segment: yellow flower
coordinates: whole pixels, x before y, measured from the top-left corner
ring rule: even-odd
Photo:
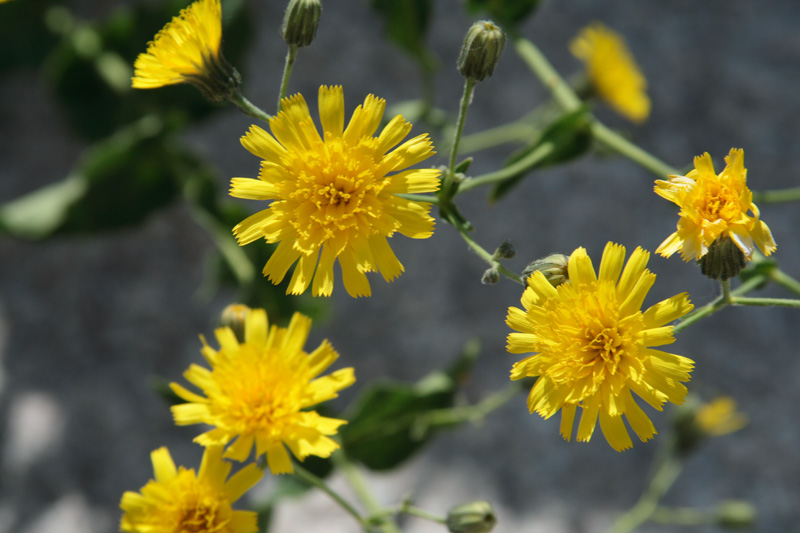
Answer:
[[[695,168],[685,176],[670,175],[668,180],[656,180],[655,192],[681,207],[676,233],[671,234],[655,251],[666,258],[679,250],[684,261],[703,257],[708,251],[711,244],[721,238],[730,238],[748,261],[752,256],[755,243],[767,257],[777,248],[770,230],[759,218],[759,210],[752,200],[752,193],[746,184],[747,171],[743,164],[743,149],[731,149],[725,160],[727,165],[719,175],[715,173],[711,157],[708,153],[695,157],[694,162]]]
[[[584,248],[579,248],[570,255],[568,266],[569,280],[555,288],[539,270],[530,276],[521,301],[525,310],[510,307],[506,323],[518,333],[508,334],[509,353],[539,352],[513,365],[511,380],[539,376],[528,397],[529,412],[537,412],[547,420],[561,409],[561,436],[570,441],[577,406],[583,409],[577,433],[577,441],[590,441],[599,416],[601,430],[609,444],[618,451],[630,448],[632,443],[622,419],[623,414],[642,442],[650,439],[656,432],[652,422],[635,401],[631,391],[658,410],[665,401],[681,404],[687,391],[681,381],[689,381],[693,360],[652,348],[673,343],[672,326],[665,325],[687,313],[693,308],[685,292],[656,304],[642,313],[641,305],[656,276],[645,268],[650,254],[638,247],[624,267],[625,247],[608,242],[603,253],[598,277]]]
[[[428,214],[431,204],[407,200],[398,194],[434,192],[439,187],[439,169],[402,170],[431,156],[434,152],[427,134],[416,136],[392,150],[410,131],[412,126],[398,114],[374,137],[385,109],[385,101],[370,94],[355,111],[346,130],[344,126],[344,100],[342,88],[322,86],[319,91],[320,118],[323,134],[319,134],[303,97],[299,94],[282,100],[282,111],[269,121],[273,136],[257,126],[252,126],[241,142],[247,150],[263,159],[259,179],[232,178],[230,193],[233,197],[271,201],[268,207],[239,223],[233,230],[241,246],[263,237],[268,243],[279,243],[263,270],[274,284],[281,283],[291,265],[297,262],[287,293],[302,294],[311,283],[313,296],[329,296],[333,289],[333,266],[338,257],[345,289],[352,296],[370,296],[371,290],[365,272],[379,271],[388,282],[404,271],[387,241],[396,231],[410,238],[426,238],[432,235],[434,220]]]
[[[622,37],[599,22],[595,22],[582,30],[570,44],[570,52],[585,63],[589,80],[597,94],[619,113],[635,122],[644,122],[650,113],[651,103],[646,93],[647,82],[640,70]]]
[[[218,351],[208,346],[203,338],[202,352],[212,370],[192,364],[183,377],[203,391],[204,396],[198,395],[175,383],[170,386],[177,395],[189,402],[171,407],[177,425],[206,424],[216,427],[193,439],[202,446],[225,445],[234,440],[224,455],[239,461],[247,460],[255,443],[256,455],[267,454],[268,464],[273,474],[294,472],[286,444],[301,461],[310,455],[327,457],[340,446],[330,438],[345,421],[321,416],[315,411],[303,410],[337,396],[338,391],[355,382],[353,368],[340,369],[324,377],[317,377],[338,358],[338,354],[326,340],[310,354],[302,351],[312,323],[309,318],[296,312],[287,329],[269,325],[266,313],[263,309],[251,309],[245,318],[244,339],[240,342],[231,328],[218,328],[215,333],[220,346]]]
[[[198,0],[186,8],[160,31],[148,45],[146,53],[140,54],[135,61],[135,72],[132,81],[133,88],[148,89],[187,82],[197,86],[210,100],[219,101],[226,99],[237,91],[240,80],[238,72],[226,62],[220,51],[220,46],[222,35],[220,0]]]
[[[721,396],[708,403],[701,406],[695,413],[695,422],[698,428],[704,433],[710,436],[720,436],[734,432],[744,427],[747,423],[747,417],[736,410],[736,403],[733,398],[726,396]]]
[[[246,466],[228,480],[231,464],[221,459],[222,446],[210,446],[205,450],[198,475],[194,469],[177,468],[166,446],[150,453],[156,479],[148,482],[139,493],[129,491],[124,493],[120,506],[124,512],[120,525],[120,531],[139,533],[183,533],[187,532],[242,533],[257,533],[257,513],[250,511],[233,511],[230,506],[262,478],[263,472],[254,464]]]

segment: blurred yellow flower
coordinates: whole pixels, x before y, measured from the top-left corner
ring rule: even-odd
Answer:
[[[759,210],[752,200],[752,193],[746,185],[746,170],[743,164],[743,149],[731,149],[725,160],[727,165],[719,175],[715,173],[711,157],[708,153],[694,158],[695,168],[685,176],[670,175],[668,180],[656,180],[655,193],[680,206],[679,219],[676,232],[672,234],[657,248],[656,252],[667,258],[679,250],[684,261],[702,258],[708,251],[710,245],[719,239],[730,238],[747,260],[751,258],[756,245],[768,257],[776,248],[771,231],[765,223],[759,219]]]
[[[595,22],[582,30],[570,44],[570,52],[585,63],[588,78],[596,94],[622,115],[635,122],[644,122],[650,114],[651,102],[646,93],[647,83],[622,37],[599,22]]]
[[[294,472],[286,445],[301,462],[309,455],[327,457],[340,446],[330,438],[345,421],[321,416],[315,411],[303,410],[338,396],[337,392],[355,382],[353,368],[340,369],[326,376],[317,377],[338,358],[338,354],[326,340],[310,354],[303,350],[311,325],[311,319],[298,313],[293,316],[288,328],[270,327],[265,310],[251,308],[245,317],[244,338],[240,343],[231,327],[221,327],[215,333],[221,349],[215,350],[208,346],[203,338],[202,352],[212,370],[192,364],[183,376],[204,393],[203,397],[176,383],[171,384],[172,391],[188,402],[171,407],[177,425],[208,424],[215,428],[196,437],[194,441],[204,446],[226,445],[232,441],[224,456],[240,461],[247,460],[255,443],[256,457],[266,453],[268,464],[273,474]]]
[[[693,308],[685,292],[660,302],[643,312],[639,309],[656,276],[646,268],[650,253],[638,247],[625,265],[625,247],[610,242],[605,246],[598,276],[584,248],[579,248],[570,255],[568,266],[569,281],[554,287],[539,270],[530,275],[522,300],[523,309],[510,307],[506,323],[516,332],[508,335],[508,351],[515,354],[539,352],[513,365],[511,380],[539,376],[528,397],[528,408],[548,419],[561,409],[561,436],[570,441],[577,406],[583,409],[577,433],[577,441],[590,441],[599,417],[601,430],[611,447],[620,452],[633,444],[622,419],[623,414],[633,430],[642,441],[650,439],[656,432],[652,422],[635,401],[631,391],[660,411],[664,402],[682,403],[687,391],[682,382],[689,381],[693,360],[652,348],[673,343],[672,326],[665,325],[686,314]]]
[[[132,81],[133,88],[148,89],[187,82],[199,88],[205,96],[215,101],[220,101],[229,97],[237,90],[240,80],[238,72],[227,63],[221,53],[220,48],[222,33],[220,0],[198,0],[186,8],[160,31],[148,45],[146,53],[140,54],[134,64],[135,72]]]
[[[731,433],[737,431],[742,428],[747,424],[747,417],[736,410],[736,403],[733,398],[726,396],[721,396],[706,404],[697,409],[695,416],[695,422],[698,428],[704,433],[710,436],[719,436]]]
[[[167,448],[163,447],[152,452],[151,456],[155,477],[144,486],[139,493],[129,491],[124,493],[120,506],[124,513],[121,519],[120,530],[125,532],[144,533],[174,533],[197,532],[236,533],[254,533],[258,531],[256,512],[232,510],[231,505],[260,480],[264,473],[254,464],[250,464],[227,480],[232,465],[221,459],[222,446],[206,447],[198,475],[194,469],[177,468]]]
[[[431,204],[408,200],[397,195],[408,193],[426,193],[438,190],[440,170],[434,169],[403,170],[435,154],[427,134],[419,135],[392,149],[408,135],[412,126],[399,115],[390,120],[378,136],[374,136],[384,112],[385,101],[370,94],[355,111],[348,126],[344,128],[344,100],[342,88],[322,86],[319,91],[319,109],[323,135],[318,132],[305,101],[300,94],[282,100],[281,111],[269,121],[273,136],[254,125],[241,140],[244,148],[263,159],[259,179],[232,178],[230,194],[238,198],[272,201],[267,208],[247,218],[232,229],[241,246],[261,238],[278,245],[262,271],[274,284],[280,283],[291,266],[297,263],[286,293],[302,294],[311,283],[313,296],[329,296],[333,289],[333,265],[338,258],[346,291],[352,296],[369,296],[372,292],[365,272],[379,271],[388,282],[405,270],[386,240],[396,232],[411,238],[426,238],[432,235],[435,220],[428,215]]]

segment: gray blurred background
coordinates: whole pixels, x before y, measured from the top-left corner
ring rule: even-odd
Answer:
[[[0,236],[0,533],[97,533],[117,530],[121,492],[139,489],[152,475],[148,452],[166,444],[179,464],[197,465],[202,451],[190,442],[199,429],[174,427],[167,405],[148,387],[152,375],[174,380],[199,356],[198,333],[210,334],[220,310],[234,297],[232,291],[201,299],[204,261],[214,246],[180,201],[135,227],[88,237],[66,237],[35,244]],[[679,168],[690,164],[693,156],[710,151],[719,169],[730,147],[744,147],[751,189],[792,187],[800,182],[800,3],[792,0],[543,1],[538,13],[522,27],[565,76],[581,70],[566,45],[581,27],[597,19],[625,35],[648,80],[654,110],[647,123],[636,128],[600,105],[596,114],[610,126],[626,130],[639,145]],[[565,443],[558,435],[558,416],[548,422],[528,413],[522,395],[478,425],[443,434],[399,472],[369,476],[382,503],[394,503],[410,490],[418,506],[439,514],[461,501],[490,499],[498,509],[498,532],[592,533],[606,531],[616,515],[630,507],[643,490],[659,438],[624,453],[614,452],[598,433],[590,444]],[[751,421],[739,434],[711,440],[692,459],[664,502],[675,506],[711,506],[723,499],[749,499],[760,510],[755,532],[800,531],[800,433],[796,408],[800,402],[799,311],[731,307],[683,332],[671,349],[697,361],[689,388],[707,399],[721,393],[734,396]],[[336,405],[344,407],[363,385],[379,377],[413,381],[444,365],[473,337],[484,347],[465,394],[473,402],[506,385],[515,356],[505,352],[506,308],[519,305],[520,288],[507,280],[490,287],[479,284],[486,267],[451,228],[439,220],[433,238],[415,242],[398,235],[391,243],[407,272],[391,285],[372,275],[373,297],[355,300],[347,296],[338,280],[327,316],[317,321],[308,346],[327,337],[342,355],[340,366],[355,366],[358,380]],[[676,207],[652,193],[654,176],[625,159],[592,156],[529,177],[516,193],[490,207],[482,189],[458,197],[461,210],[476,226],[475,238],[489,250],[508,237],[519,253],[509,266],[520,271],[529,260],[584,245],[596,262],[607,240],[653,250],[676,226]],[[419,96],[419,77],[413,62],[383,39],[382,22],[363,0],[327,1],[315,44],[301,50],[290,88],[313,102],[319,84],[343,84],[348,115],[372,91],[390,104]],[[63,178],[87,145],[73,137],[35,68],[0,78],[0,203]],[[491,79],[479,84],[464,130],[469,133],[515,120],[548,96],[509,46]],[[259,33],[242,69],[246,96],[272,110],[286,48],[278,32],[284,2],[251,2]],[[253,121],[232,109],[215,114],[188,133],[188,141],[216,164],[221,192],[232,176],[256,176],[259,163],[237,141]],[[463,83],[454,66],[463,34],[472,22],[457,0],[439,0],[429,42],[443,64],[436,78],[438,106],[454,114]],[[313,493],[279,508],[273,521],[275,532],[356,532],[356,524],[322,494]],[[718,287],[678,258],[652,257],[650,267],[659,277],[645,305],[687,290],[697,305],[716,297]],[[800,276],[799,210],[796,203],[759,206],[778,243],[777,260],[790,275]],[[511,146],[475,153],[474,175],[497,168],[512,150]],[[88,19],[107,15],[114,8],[105,1],[72,1],[76,14]],[[403,522],[409,532],[436,532],[444,529],[414,518]],[[650,411],[658,429],[668,432],[668,417]],[[266,478],[254,495],[267,494],[275,481]],[[649,525],[641,531],[666,532],[678,527]],[[694,527],[685,531],[717,532],[715,527]],[[447,155],[441,152],[431,164],[444,164]],[[762,295],[789,296],[774,288]],[[350,494],[336,476],[331,483]]]

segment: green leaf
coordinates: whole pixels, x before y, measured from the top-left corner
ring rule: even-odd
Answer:
[[[506,27],[511,28],[520,23],[533,12],[538,6],[541,0],[467,0],[467,8],[470,13],[475,14],[481,12],[487,13],[494,22]]]
[[[588,151],[591,145],[590,119],[588,110],[585,106],[573,112],[563,115],[548,126],[535,142],[513,154],[505,164],[505,168],[516,168],[513,172],[503,181],[494,186],[490,195],[490,200],[495,201],[501,198],[519,184],[526,174],[535,169],[540,169],[569,161],[582,155]]]
[[[429,67],[435,62],[431,53],[425,43],[425,38],[432,14],[432,0],[370,0],[371,5],[384,19],[387,34],[390,40],[413,57],[424,66]]]
[[[763,277],[763,282],[753,289],[755,290],[759,290],[764,288],[769,282],[772,271],[778,267],[778,263],[773,259],[761,258],[760,260],[754,261],[744,269],[740,271],[739,276],[742,283],[749,281],[751,279],[758,277]]]
[[[164,143],[162,122],[154,117],[146,117],[90,149],[66,179],[0,206],[0,230],[16,237],[35,240],[59,234],[83,233],[125,226],[140,222],[150,213],[173,200],[180,189],[168,163],[177,154]]]
[[[446,371],[433,372],[415,384],[410,384],[390,381],[374,383],[363,391],[354,408],[347,418],[350,422],[339,430],[343,448],[348,457],[361,462],[367,467],[374,470],[387,470],[395,467],[410,457],[435,435],[441,426],[434,427],[429,424],[426,415],[433,410],[451,407],[459,384],[470,370],[478,353],[478,346],[474,343],[468,343],[463,352]]]

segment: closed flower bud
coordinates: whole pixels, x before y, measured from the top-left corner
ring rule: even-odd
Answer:
[[[488,533],[492,531],[496,523],[496,518],[491,504],[486,501],[478,501],[456,506],[451,509],[448,513],[446,521],[448,529],[451,533]]]
[[[734,242],[729,237],[725,236],[713,242],[709,247],[707,253],[700,258],[698,262],[700,265],[702,273],[710,278],[724,281],[730,278],[736,277],[745,265],[746,259],[744,254]]]
[[[496,250],[494,253],[494,259],[511,259],[516,256],[516,251],[513,245],[506,239]]]
[[[487,284],[491,285],[496,284],[499,280],[499,271],[495,268],[490,268],[485,271],[483,275],[481,280],[482,284]]]
[[[301,47],[309,45],[313,40],[315,36],[319,22],[322,7],[319,0],[290,0],[284,16],[281,32],[287,44]]]
[[[250,308],[242,304],[229,304],[222,312],[220,318],[220,325],[231,329],[240,343],[244,342],[245,319]]]
[[[751,503],[744,501],[731,500],[722,502],[718,505],[716,515],[717,523],[727,529],[742,528],[747,528],[752,527],[757,516],[757,511]]]
[[[568,266],[569,258],[563,254],[552,254],[548,256],[531,262],[522,272],[522,276],[526,279],[536,271],[540,271],[551,284],[556,287],[569,280],[568,271]]]
[[[491,76],[505,45],[506,37],[503,31],[496,25],[490,21],[478,21],[468,30],[457,63],[458,69],[466,78],[479,81]]]

